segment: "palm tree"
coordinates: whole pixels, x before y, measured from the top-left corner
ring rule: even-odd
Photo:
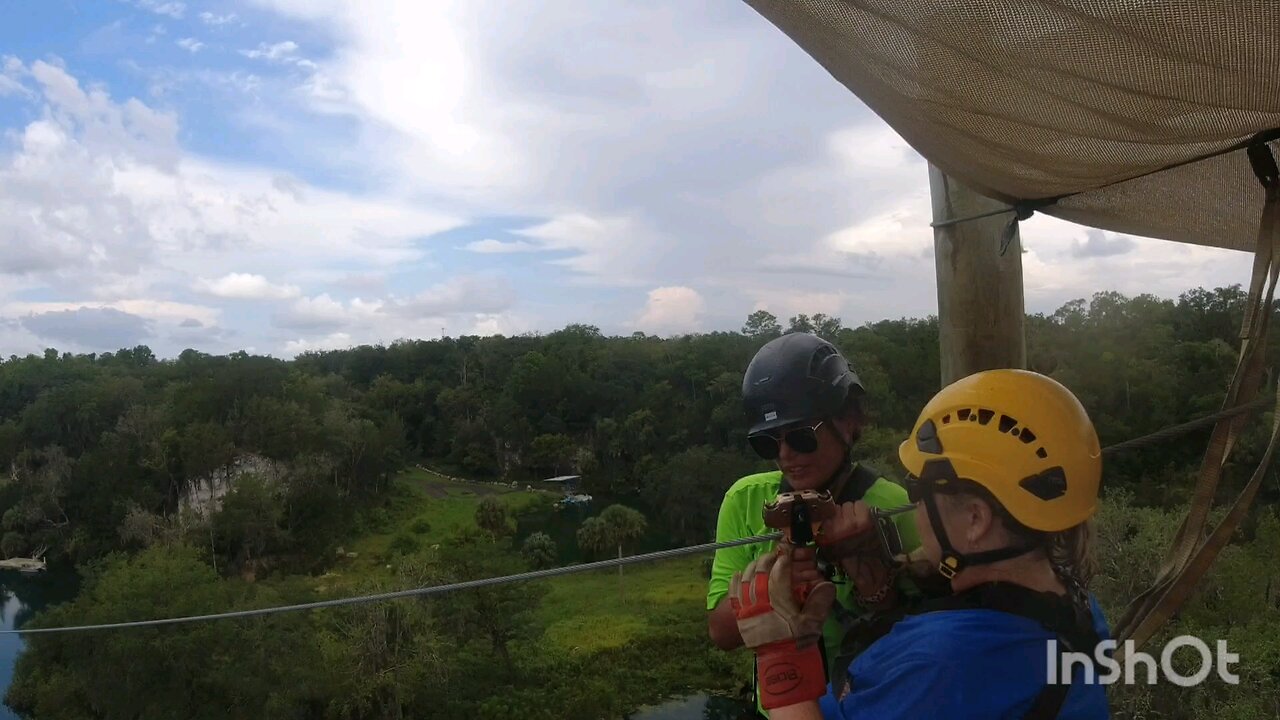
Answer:
[[[557,548],[555,541],[548,535],[542,532],[536,532],[525,539],[522,548],[522,554],[534,569],[550,568],[556,564]]]
[[[475,513],[476,524],[483,530],[487,532],[495,539],[509,534],[510,529],[506,507],[493,497],[485,497],[479,504]]]
[[[579,529],[577,535],[579,546],[586,552],[592,554],[602,554],[616,546],[619,559],[623,558],[623,549],[624,545],[641,537],[646,530],[647,524],[644,515],[634,509],[618,504],[607,507],[599,516],[587,519]],[[619,565],[619,586],[620,600],[623,596],[623,568]]]

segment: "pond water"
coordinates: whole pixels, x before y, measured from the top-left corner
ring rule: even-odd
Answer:
[[[74,598],[78,583],[76,577],[72,571],[60,571],[55,569],[41,574],[27,575],[11,570],[0,570],[0,627],[6,630],[20,628],[38,612],[48,606]],[[24,646],[24,642],[19,635],[5,634],[0,636],[0,698],[6,692],[13,676],[16,661]],[[0,704],[0,720],[18,720],[19,716],[11,711],[7,706]]]

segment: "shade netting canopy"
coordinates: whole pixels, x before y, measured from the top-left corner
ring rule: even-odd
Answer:
[[[1252,144],[1280,150],[1280,2],[1273,0],[745,0],[819,62],[936,167],[994,198],[1093,227],[1196,244],[1252,251],[1265,195],[1245,149]]]

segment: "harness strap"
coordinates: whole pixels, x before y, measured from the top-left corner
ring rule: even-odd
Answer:
[[[1152,585],[1131,601],[1122,617],[1113,625],[1117,640],[1134,640],[1134,648],[1140,647],[1170,619],[1191,593],[1247,513],[1270,466],[1273,455],[1280,449],[1280,394],[1269,441],[1253,475],[1224,517],[1205,540],[1205,531],[1224,467],[1247,418],[1221,419],[1212,432],[1193,491],[1190,505]],[[1223,403],[1224,409],[1236,408],[1249,402],[1262,382],[1267,337],[1280,268],[1280,171],[1266,139],[1254,142],[1248,149],[1249,159],[1265,193],[1255,252],[1253,272],[1241,330],[1240,358]]]
[[[983,584],[952,596],[927,601],[920,606],[919,613],[927,612],[969,609],[989,609],[1029,618],[1039,623],[1042,627],[1058,636],[1059,658],[1066,652],[1083,652],[1090,655],[1100,641],[1092,621],[1092,614],[1086,601],[1082,599],[1075,601],[1051,593],[1039,592],[1011,583],[992,582]],[[1024,720],[1051,720],[1057,717],[1070,689],[1069,678],[1064,678],[1062,683],[1047,684],[1036,697]]]

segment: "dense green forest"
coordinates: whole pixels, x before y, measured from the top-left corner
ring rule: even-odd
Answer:
[[[546,494],[514,493],[462,509],[450,491],[407,481],[418,464],[465,477],[522,486],[553,474],[582,474],[585,492],[627,506],[585,521],[577,536],[587,554],[645,534],[669,546],[708,541],[722,492],[738,476],[762,466],[747,450],[739,400],[742,371],[759,345],[785,331],[815,331],[846,351],[867,387],[873,427],[866,431],[859,452],[893,477],[894,448],[939,383],[937,318],[888,320],[851,328],[823,314],[779,320],[763,311],[750,315],[741,331],[676,337],[605,337],[593,326],[573,325],[547,335],[466,337],[305,354],[292,361],[238,354],[214,357],[191,350],[161,361],[146,346],[98,355],[44,354],[0,362],[0,461],[9,471],[0,490],[0,553],[16,557],[42,550],[52,562],[75,563],[85,580],[80,597],[37,618],[37,624],[100,622],[248,607],[505,573],[550,564],[557,552],[549,537],[516,538],[520,513],[551,512]],[[528,717],[615,717],[640,703],[683,690],[732,690],[742,658],[709,651],[696,600],[615,646],[591,650],[545,642],[547,624],[574,607],[555,586],[525,585],[457,595],[431,602],[394,603],[323,613],[116,634],[33,638],[6,700],[36,718],[271,717],[275,718]],[[1176,300],[1103,293],[1027,319],[1028,365],[1066,383],[1090,410],[1105,446],[1216,410],[1234,366],[1244,292],[1232,287],[1189,291]],[[1207,432],[1110,460],[1105,474],[1110,530],[1102,592],[1113,615],[1149,573],[1188,493]],[[1261,628],[1276,621],[1275,565],[1259,558],[1277,543],[1276,484],[1268,482],[1237,546],[1229,551],[1208,595],[1187,612],[1203,628]],[[1272,671],[1249,676],[1247,687],[1195,706],[1234,717],[1273,717],[1280,678]],[[1137,690],[1120,699],[1131,717],[1176,717],[1192,705]],[[1262,427],[1252,424],[1227,471],[1226,494],[1259,456]],[[351,565],[344,550],[373,535],[387,540]],[[1225,618],[1205,601],[1231,608]]]

